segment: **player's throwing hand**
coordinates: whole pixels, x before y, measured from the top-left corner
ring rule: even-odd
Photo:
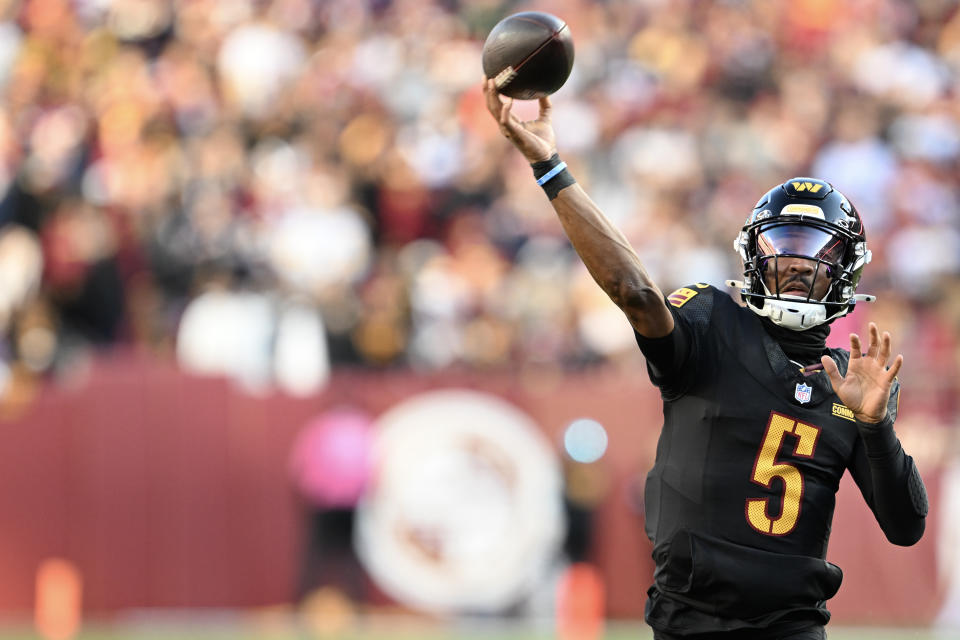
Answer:
[[[530,163],[539,162],[549,159],[556,151],[555,137],[551,122],[551,104],[548,97],[539,98],[539,114],[536,120],[523,122],[511,112],[513,97],[502,100],[493,79],[484,78],[484,93],[488,110],[497,121],[502,134],[511,141]]]

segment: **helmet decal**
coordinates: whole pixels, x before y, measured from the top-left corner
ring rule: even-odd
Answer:
[[[792,182],[791,185],[795,191],[801,192],[806,190],[815,193],[819,191],[823,186],[823,184],[806,181],[804,182]]]
[[[781,211],[781,215],[812,216],[821,219],[825,219],[825,215],[823,211],[819,206],[807,204],[800,204],[792,203],[786,205]]]
[[[788,196],[797,197],[820,198],[825,198],[830,192],[834,191],[831,185],[825,181],[809,178],[795,178],[784,183],[780,186]]]

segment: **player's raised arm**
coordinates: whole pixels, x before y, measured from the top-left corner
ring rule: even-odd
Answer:
[[[667,308],[661,291],[653,282],[624,235],[605,215],[574,180],[557,155],[551,120],[551,106],[549,98],[541,98],[539,117],[523,123],[511,112],[512,98],[502,99],[491,79],[484,79],[484,91],[488,110],[497,121],[502,134],[509,139],[531,164],[536,180],[545,190],[571,243],[596,282],[625,313],[633,326],[640,335],[653,338],[668,335],[674,327],[673,317]]]

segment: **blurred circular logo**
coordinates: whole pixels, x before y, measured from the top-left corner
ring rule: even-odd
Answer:
[[[372,577],[386,593],[408,606],[433,612],[497,612],[519,601],[538,583],[558,552],[564,528],[561,473],[555,452],[530,417],[495,396],[471,391],[448,390],[425,393],[400,404],[377,420],[373,480],[357,512],[357,552]]]

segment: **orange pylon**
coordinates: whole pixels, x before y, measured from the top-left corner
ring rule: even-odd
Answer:
[[[35,624],[38,634],[47,640],[69,640],[76,636],[80,626],[82,601],[82,581],[80,572],[73,563],[63,559],[53,558],[43,561],[37,569],[35,603]]]
[[[596,567],[588,563],[580,562],[572,565],[564,572],[558,584],[557,605],[557,627],[558,637],[562,640],[596,640],[602,637],[604,629],[605,607],[605,587],[602,576]]]

